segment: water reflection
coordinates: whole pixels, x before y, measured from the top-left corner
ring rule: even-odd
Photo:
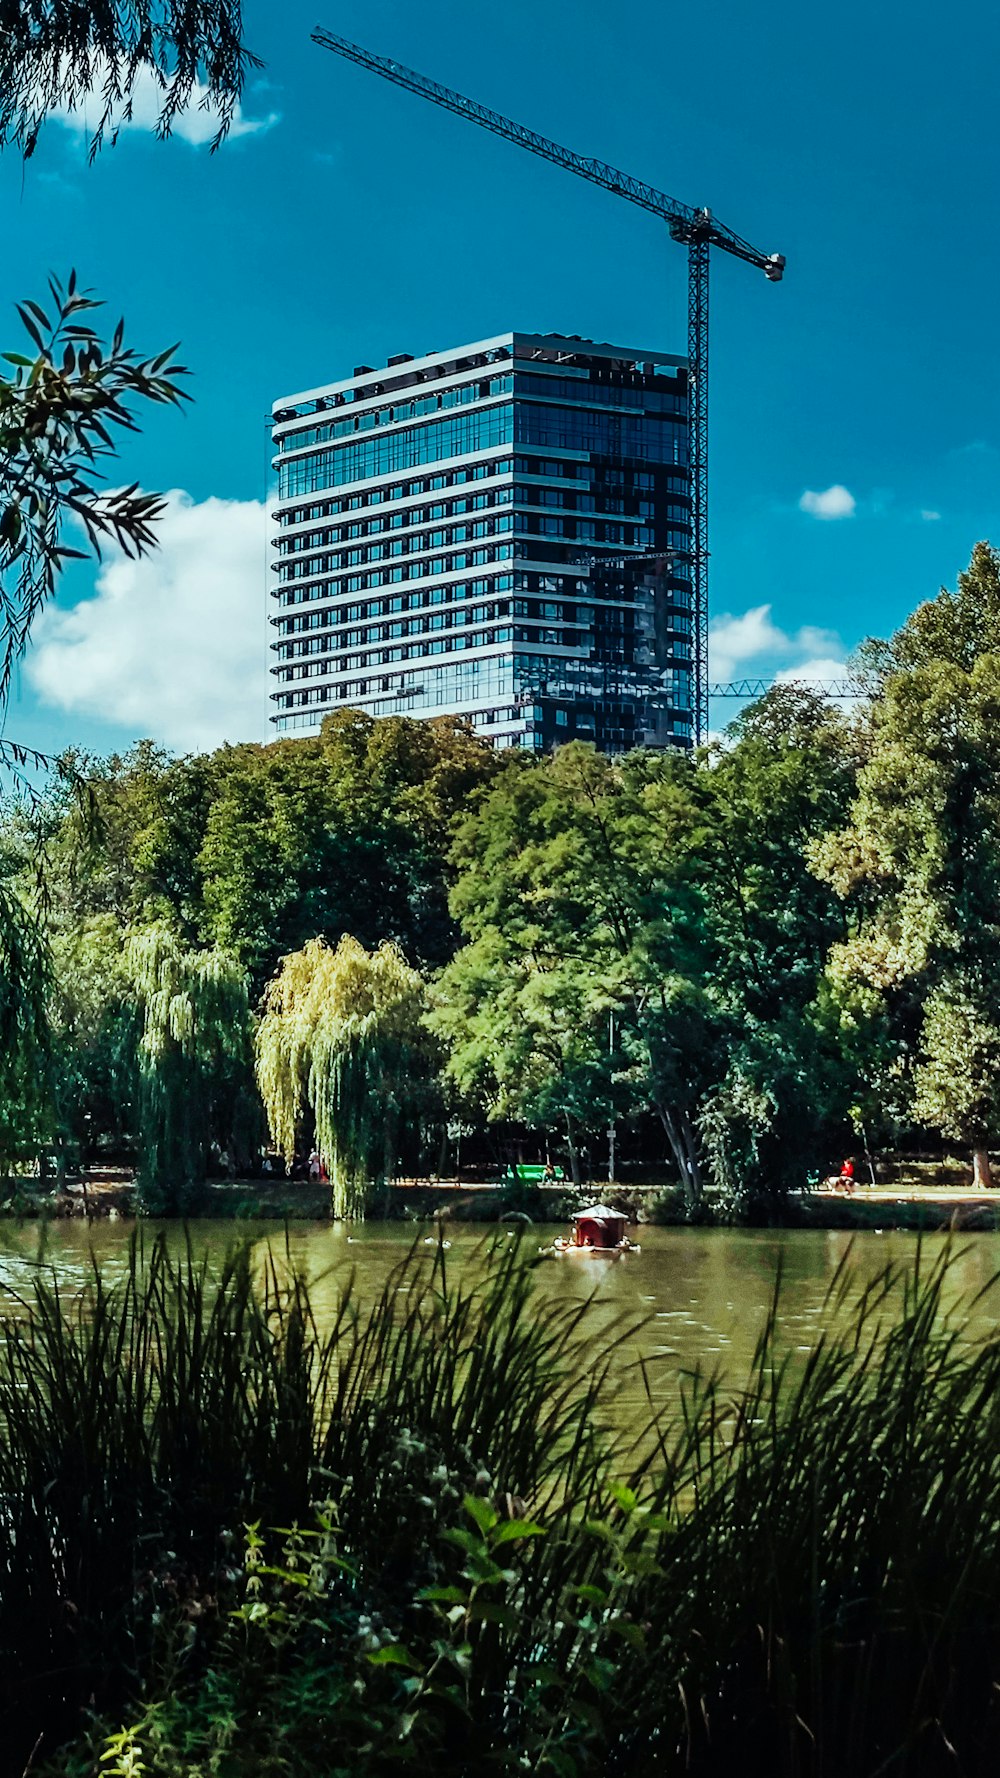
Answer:
[[[687,1230],[646,1228],[641,1231],[642,1250],[610,1261],[567,1256],[541,1263],[535,1273],[540,1304],[569,1299],[588,1303],[585,1320],[597,1356],[623,1320],[638,1325],[615,1369],[623,1409],[647,1387],[635,1364],[641,1356],[654,1400],[665,1406],[677,1397],[681,1376],[697,1367],[722,1369],[736,1384],[746,1375],[781,1272],[780,1341],[789,1352],[809,1352],[831,1315],[826,1293],[848,1250],[851,1275],[858,1285],[875,1277],[888,1260],[913,1265],[918,1248],[914,1236],[900,1232],[848,1234],[842,1231]],[[193,1248],[219,1265],[236,1239],[249,1239],[262,1273],[269,1249],[304,1270],[310,1282],[317,1321],[329,1323],[344,1285],[352,1275],[355,1299],[361,1307],[380,1292],[389,1274],[415,1243],[418,1260],[430,1261],[433,1249],[423,1247],[425,1233],[404,1225],[374,1224],[348,1231],[344,1226],[204,1223],[192,1227]],[[130,1232],[126,1224],[67,1222],[55,1223],[41,1236],[38,1224],[0,1224],[0,1309],[14,1313],[42,1263],[71,1299],[80,1293],[96,1264],[107,1282],[123,1274]],[[970,1332],[992,1332],[1000,1312],[1000,1235],[980,1234],[956,1242],[946,1293],[952,1303],[982,1293],[969,1315]],[[479,1226],[449,1224],[446,1263],[452,1270],[481,1262],[490,1235]],[[171,1252],[183,1252],[185,1234],[177,1224],[162,1225]],[[923,1240],[922,1264],[929,1265],[941,1251],[941,1236]],[[525,1239],[532,1250],[556,1232],[533,1228]],[[416,1287],[414,1277],[399,1282],[403,1292]],[[148,1243],[156,1229],[146,1224],[141,1237]]]

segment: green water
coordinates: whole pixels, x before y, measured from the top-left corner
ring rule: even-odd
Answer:
[[[721,1368],[736,1384],[745,1377],[781,1271],[779,1338],[791,1354],[807,1353],[831,1318],[826,1292],[845,1255],[859,1285],[891,1261],[912,1264],[918,1250],[915,1236],[899,1232],[685,1230],[642,1228],[641,1251],[614,1260],[574,1257],[547,1260],[535,1270],[540,1314],[551,1300],[587,1300],[585,1325],[592,1329],[596,1356],[622,1321],[637,1324],[615,1369],[623,1411],[648,1388],[663,1405],[677,1398],[683,1374],[696,1368]],[[418,1254],[424,1255],[423,1237],[410,1226],[377,1223],[354,1229],[328,1225],[203,1222],[193,1225],[192,1243],[219,1261],[236,1239],[250,1240],[262,1263],[269,1243],[308,1274],[316,1316],[322,1325],[350,1273],[358,1302],[372,1299],[416,1240]],[[41,1251],[38,1224],[0,1224],[0,1313],[16,1313],[41,1263],[71,1301],[84,1288],[95,1262],[109,1281],[120,1275],[126,1264],[130,1230],[124,1223],[64,1221],[48,1226]],[[1000,1317],[1000,1235],[980,1234],[955,1243],[947,1291],[953,1301],[980,1296],[968,1314],[972,1333],[992,1332]],[[487,1234],[481,1227],[450,1224],[447,1264],[459,1268],[481,1262]],[[924,1238],[921,1263],[928,1264],[940,1253],[943,1236]],[[181,1251],[185,1234],[178,1224],[163,1225],[170,1248]],[[531,1229],[524,1240],[532,1252],[556,1231]],[[156,1225],[145,1225],[142,1238],[149,1239]],[[637,1363],[645,1360],[645,1382]]]

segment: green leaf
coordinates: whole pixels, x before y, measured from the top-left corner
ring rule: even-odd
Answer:
[[[482,1539],[475,1537],[472,1533],[460,1528],[447,1528],[441,1535],[443,1540],[469,1553],[482,1553]]]
[[[491,1535],[491,1543],[494,1547],[521,1539],[542,1536],[546,1534],[545,1528],[534,1522],[525,1520],[509,1520],[498,1526]]]
[[[521,1616],[514,1606],[495,1603],[483,1602],[470,1606],[468,1614],[470,1620],[497,1624],[505,1628],[513,1630],[517,1629],[521,1622]]]
[[[481,1497],[468,1494],[463,1498],[463,1504],[466,1510],[485,1535],[490,1532],[499,1520],[499,1514],[491,1504]]]
[[[584,1521],[583,1528],[586,1533],[611,1544],[616,1541],[615,1534],[611,1528],[601,1521],[589,1520]]]
[[[606,1692],[612,1685],[617,1675],[615,1663],[602,1657],[597,1657],[584,1668],[587,1677],[595,1689],[600,1692]]]
[[[541,1662],[531,1665],[530,1678],[536,1686],[545,1687],[561,1684],[564,1678],[563,1673],[555,1667],[546,1663]]]
[[[402,1644],[389,1644],[367,1655],[368,1661],[375,1666],[390,1665],[403,1667],[415,1673],[423,1672],[421,1666]]]
[[[606,1591],[595,1585],[585,1584],[572,1589],[573,1596],[584,1601],[604,1606],[609,1597]]]
[[[549,1746],[545,1754],[545,1763],[557,1774],[557,1778],[577,1778],[579,1768],[576,1760],[567,1750]]]

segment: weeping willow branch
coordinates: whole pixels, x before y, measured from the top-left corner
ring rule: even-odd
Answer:
[[[135,993],[138,1024],[136,1049],[139,1090],[140,1192],[146,1208],[162,1212],[193,1210],[205,1178],[208,1148],[212,1139],[226,1138],[219,1121],[220,1101],[240,1099],[239,1082],[250,1066],[250,1018],[246,975],[232,958],[218,950],[185,952],[167,926],[154,925],[133,934],[126,945],[126,965]]]
[[[116,456],[116,434],[138,431],[135,404],[177,405],[186,398],[178,380],[187,373],[172,358],[173,348],[145,361],[124,342],[124,324],[119,322],[109,342],[92,323],[101,303],[78,286],[73,272],[65,285],[51,277],[48,309],[28,299],[18,310],[30,351],[3,354],[13,369],[0,376],[0,703],[5,701],[14,664],[24,652],[36,614],[53,595],[66,562],[84,553],[63,541],[67,525],[76,523],[93,553],[100,557],[103,544],[117,545],[127,556],[142,556],[155,545],[155,521],[163,514],[163,498],[132,485],[110,490],[103,486],[105,463]]]
[[[85,0],[0,0],[0,144],[17,143],[28,156],[34,151],[42,121],[56,108],[75,109],[88,99],[97,113],[91,151],[95,153],[107,131],[130,117],[132,96],[140,75],[152,81],[161,95],[157,134],[167,136],[176,117],[194,97],[220,119],[213,149],[227,133],[242,92],[246,70],[262,65],[243,45],[240,0]]]
[[[291,1163],[302,1117],[307,1106],[315,1117],[316,1141],[330,1168],[335,1216],[363,1216],[369,1183],[390,1172],[400,1118],[411,1105],[430,1068],[429,1040],[423,1024],[426,991],[421,976],[408,966],[396,946],[386,942],[370,954],[354,937],[344,936],[334,951],[317,938],[284,959],[266,993],[256,1041],[257,1079],[273,1139]]]

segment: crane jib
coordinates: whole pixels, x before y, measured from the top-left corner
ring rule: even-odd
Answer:
[[[568,169],[680,227],[673,237],[687,243],[690,229],[699,232],[706,228],[712,245],[752,260],[763,269],[785,264],[781,256],[762,253],[711,217],[710,211],[683,203],[603,161],[578,154],[393,59],[382,57],[318,25],[310,37],[315,43],[418,95],[426,98]]]

